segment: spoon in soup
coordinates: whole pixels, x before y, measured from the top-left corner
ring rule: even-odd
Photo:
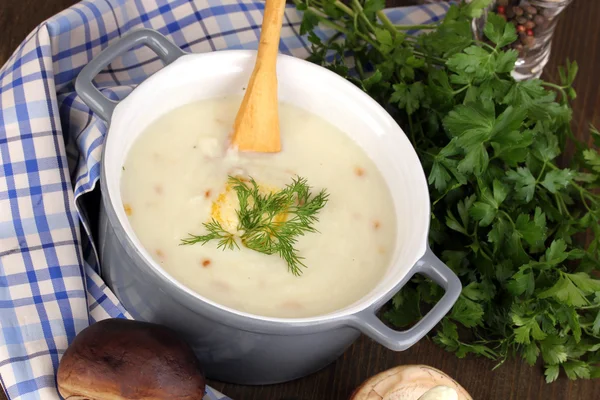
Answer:
[[[232,145],[240,151],[251,152],[275,153],[281,150],[278,108],[276,65],[282,23],[286,0],[266,0],[263,20],[257,54],[254,69],[248,83],[244,97],[234,123]]]

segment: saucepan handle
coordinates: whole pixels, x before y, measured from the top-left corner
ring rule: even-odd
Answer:
[[[402,285],[415,274],[425,275],[441,286],[446,292],[440,300],[418,323],[406,331],[397,331],[388,327],[378,318],[376,314],[380,307],[401,288],[397,287],[378,303],[354,315],[350,321],[351,325],[381,344],[395,351],[402,351],[412,346],[430,331],[450,310],[460,295],[462,288],[461,282],[452,270],[445,265],[429,248],[425,254],[417,263],[409,275],[403,280]]]
[[[93,79],[115,59],[135,47],[142,45],[149,46],[167,66],[186,53],[173,43],[157,31],[149,29],[142,29],[128,33],[105,49],[82,69],[77,78],[75,84],[75,89],[78,94],[86,105],[95,113],[106,122],[110,122],[114,109],[118,103],[105,97],[93,84]]]

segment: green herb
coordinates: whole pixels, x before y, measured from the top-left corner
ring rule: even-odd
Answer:
[[[240,209],[236,210],[238,222],[236,234],[229,232],[216,220],[203,224],[208,233],[199,236],[191,235],[181,242],[185,245],[199,243],[203,245],[212,240],[218,240],[217,248],[232,250],[240,248],[236,240],[237,234],[243,246],[268,255],[277,254],[286,261],[290,272],[297,276],[302,273],[301,267],[306,267],[301,256],[294,247],[299,237],[309,233],[317,232],[313,225],[318,221],[317,215],[326,204],[328,200],[328,195],[325,190],[321,190],[318,194],[313,196],[305,178],[297,177],[291,183],[281,190],[276,192],[263,194],[254,179],[250,178],[249,182],[235,177],[229,177],[229,181],[237,195]]]
[[[559,71],[560,85],[535,79],[516,83],[511,76],[518,53],[502,50],[517,38],[514,26],[491,12],[483,32],[490,43],[474,41],[471,28],[472,19],[479,16],[491,0],[477,0],[450,8],[441,24],[411,27],[394,25],[383,13],[384,0],[350,0],[347,5],[335,0],[294,0],[304,14],[301,28],[312,44],[310,60],[332,70],[353,82],[385,107],[408,134],[428,175],[432,206],[430,243],[434,251],[460,276],[464,288],[460,298],[434,334],[434,342],[461,358],[470,353],[502,361],[515,353],[532,365],[542,358],[548,383],[558,378],[561,368],[570,379],[600,377],[600,281],[594,277],[600,267],[600,199],[596,190],[600,185],[600,154],[575,140],[570,128],[571,112],[569,101],[576,97],[572,85],[577,72],[576,62]],[[398,327],[409,326],[421,318],[421,307],[437,303],[444,291],[424,277],[416,277],[395,296],[385,318]],[[569,139],[578,150],[570,168],[562,168],[557,162]],[[313,30],[318,24],[338,32],[328,41],[321,40]],[[596,145],[600,144],[598,130],[591,129]],[[590,232],[587,247],[578,239]],[[412,35],[415,29],[424,30],[422,35]]]
[[[213,240],[218,240],[217,248],[230,250],[239,249],[239,245],[236,241],[235,235],[225,230],[219,222],[213,218],[210,222],[202,224],[209,233],[199,236],[191,235],[187,238],[181,240],[183,245],[187,245],[199,243],[203,245]]]

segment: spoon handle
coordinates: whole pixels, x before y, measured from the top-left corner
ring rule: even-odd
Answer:
[[[286,0],[266,0],[264,13],[258,50],[258,58],[260,62],[275,68],[279,45],[284,12],[286,4]]]
[[[258,50],[254,68],[234,124],[232,143],[238,150],[243,151],[272,153],[281,151],[281,143],[279,127],[277,79],[276,66],[282,23],[286,3],[285,0],[266,0],[265,8]]]

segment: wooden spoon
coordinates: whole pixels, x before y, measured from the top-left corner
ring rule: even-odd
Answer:
[[[265,8],[257,56],[254,69],[249,81],[246,91],[234,124],[234,131],[231,144],[240,151],[245,151],[274,153],[281,150],[279,123],[276,66],[282,21],[286,2],[285,0],[266,0]]]

